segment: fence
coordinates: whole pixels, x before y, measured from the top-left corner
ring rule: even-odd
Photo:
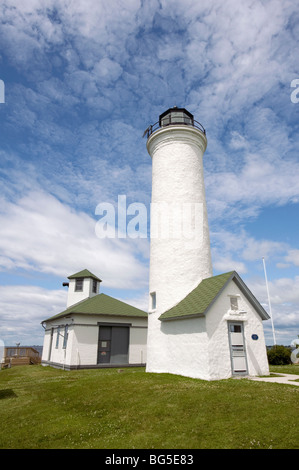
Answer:
[[[1,363],[2,368],[14,366],[18,365],[22,365],[39,364],[41,361],[38,351],[31,347],[4,347],[4,355],[2,361],[2,365]]]

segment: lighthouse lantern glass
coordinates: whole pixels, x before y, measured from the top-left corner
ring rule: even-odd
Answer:
[[[186,110],[182,108],[172,108],[167,111],[160,116],[160,126],[165,127],[163,126],[172,125],[193,125],[193,115]]]

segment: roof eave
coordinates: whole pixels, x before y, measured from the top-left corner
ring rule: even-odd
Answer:
[[[58,316],[55,316],[42,321],[41,324],[53,321],[55,321],[68,316],[71,315],[75,315],[94,316],[104,316],[115,317],[136,318],[147,318],[146,314],[144,315],[134,315],[126,314],[120,315],[122,314],[104,313],[96,313],[76,312],[69,312],[65,314],[58,314]]]
[[[180,320],[196,318],[203,317],[205,316],[205,313],[197,313],[195,314],[187,315],[183,315],[170,317],[160,318],[164,315],[163,314],[158,318],[161,322],[170,321]]]

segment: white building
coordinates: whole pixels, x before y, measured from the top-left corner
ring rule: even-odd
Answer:
[[[268,364],[262,322],[268,319],[268,315],[236,272],[232,272],[213,277],[203,171],[203,155],[207,145],[205,130],[186,109],[176,107],[168,110],[160,116],[158,126],[149,126],[148,131],[147,149],[152,158],[152,184],[149,309],[147,351],[147,372],[167,372],[209,380],[227,378],[238,374],[251,375],[269,374]]]
[[[69,283],[64,283],[68,288],[67,308],[62,312],[43,321],[45,332],[42,359],[42,364],[68,369],[137,366],[146,365],[147,313],[130,305],[99,292],[100,279],[86,269],[68,277]]]

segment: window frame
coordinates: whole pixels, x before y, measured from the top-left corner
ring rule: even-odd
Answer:
[[[82,292],[83,290],[83,284],[84,278],[76,278],[75,281],[75,292]],[[80,285],[81,282],[81,288],[79,287]]]
[[[150,293],[151,305],[151,310],[156,310],[157,306],[156,291]]]
[[[65,349],[67,348],[68,336],[68,325],[65,325],[64,329],[64,333],[63,344],[62,348]]]
[[[59,348],[59,344],[60,330],[60,326],[58,326],[57,329],[57,333],[56,340],[55,349],[58,349]]]

